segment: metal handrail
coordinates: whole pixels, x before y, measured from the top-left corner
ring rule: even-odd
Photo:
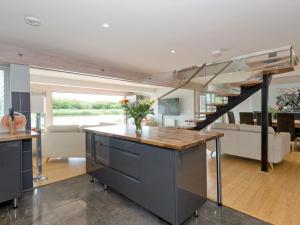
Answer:
[[[187,84],[206,66],[206,63],[203,64],[203,65],[199,67],[195,73],[190,77],[189,78],[189,79],[182,84],[181,84],[168,92],[156,99],[159,100],[164,97],[183,87]]]
[[[230,61],[222,68],[216,73],[213,75],[213,77],[208,80],[202,87],[204,88],[213,80],[227,68],[233,61],[232,59],[231,61]]]

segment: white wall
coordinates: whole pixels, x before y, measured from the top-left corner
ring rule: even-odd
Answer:
[[[195,91],[191,90],[179,89],[181,90],[177,90],[173,93],[165,97],[166,98],[179,98],[179,103],[180,115],[176,116],[166,115],[163,117],[166,118],[175,119],[177,123],[178,126],[184,126],[186,125],[185,120],[189,120],[194,119],[194,92]],[[161,89],[151,96],[154,100],[155,100],[162,95],[172,89],[168,88],[161,88]],[[158,105],[156,102],[154,106],[155,115],[156,119],[160,121],[161,121],[161,115],[158,115]]]
[[[252,112],[253,108],[252,110],[252,97],[250,97],[243,102],[237,106],[232,110],[234,113],[235,118],[236,122],[239,121],[239,112]]]
[[[29,66],[26,65],[10,64],[10,92],[30,92],[30,79]]]

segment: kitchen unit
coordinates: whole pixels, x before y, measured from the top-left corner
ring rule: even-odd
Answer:
[[[183,129],[156,127],[143,127],[141,134],[136,133],[135,127],[115,125],[116,126],[94,127],[85,129],[86,133],[86,142],[87,172],[91,177],[91,182],[95,178],[104,185],[105,190],[108,187],[120,193],[168,222],[172,224],[178,225],[182,223],[194,213],[197,217],[197,210],[207,200],[207,180],[206,157],[206,141],[217,139],[217,162],[220,163],[219,139],[224,134],[211,132],[202,132]],[[219,163],[217,167],[218,187],[218,198],[219,204],[221,204],[220,167]]]
[[[1,182],[0,187],[0,202],[8,201],[13,200],[14,207],[17,207],[17,199],[22,196],[23,191],[32,188],[33,184],[32,183],[32,144],[31,139],[37,135],[35,132],[19,132],[16,134],[5,134],[7,133],[0,134],[0,178]]]

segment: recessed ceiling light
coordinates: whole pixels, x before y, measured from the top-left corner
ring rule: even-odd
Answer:
[[[222,55],[222,50],[220,49],[215,49],[217,50],[213,50],[211,53],[214,57],[218,57]]]
[[[171,50],[171,53],[174,54],[176,53],[176,50]]]
[[[28,16],[24,17],[25,22],[29,25],[34,26],[39,26],[41,25],[41,21],[37,18],[32,16]]]
[[[105,23],[101,25],[103,26],[101,27],[105,28],[109,28],[111,26],[109,24]]]

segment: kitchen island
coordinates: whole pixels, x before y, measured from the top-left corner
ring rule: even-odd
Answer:
[[[212,132],[202,132],[190,130],[172,128],[154,127],[143,127],[142,134],[136,134],[134,127],[128,126],[115,125],[111,126],[86,128],[86,141],[87,173],[92,177],[91,182],[95,178],[104,184],[104,188],[110,187],[168,222],[172,224],[178,225],[182,223],[194,213],[197,217],[197,209],[206,202],[207,196],[206,142],[216,139],[217,147],[217,160],[218,203],[221,204],[220,156],[219,139],[224,134]]]

